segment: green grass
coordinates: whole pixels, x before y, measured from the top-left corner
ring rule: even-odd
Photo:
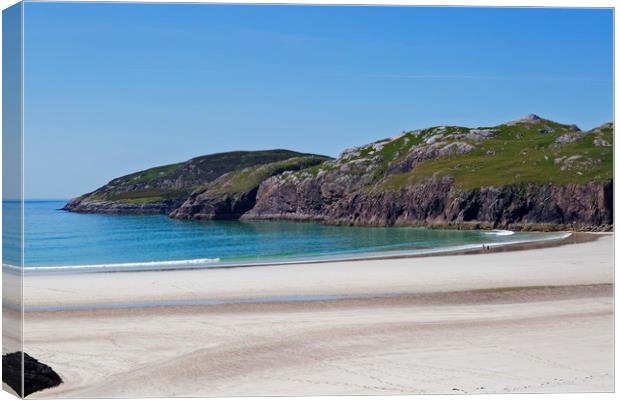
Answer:
[[[554,145],[556,138],[569,131],[567,126],[547,121],[529,126],[522,124],[511,126],[505,125],[498,127],[498,134],[494,137],[480,141],[474,151],[458,156],[430,160],[420,165],[413,171],[387,177],[381,184],[381,188],[395,190],[427,179],[435,174],[440,177],[445,176],[452,176],[457,187],[464,190],[488,186],[498,186],[531,182],[564,184],[606,180],[612,178],[613,151],[611,147],[595,147],[592,140],[597,136],[591,133],[574,143],[566,143]],[[574,155],[582,155],[580,159],[573,164],[573,168],[561,170],[562,163],[557,163],[553,160],[563,157],[567,158]],[[599,135],[611,144],[613,133],[609,129]],[[554,128],[557,132],[540,134],[539,129],[544,125]]]
[[[137,172],[115,179],[87,196],[95,200],[118,201],[135,203],[148,202],[156,202],[170,200],[182,200],[201,185],[211,182],[224,174],[253,167],[259,170],[261,165],[277,162],[283,162],[285,166],[288,159],[303,157],[329,159],[325,157],[279,149],[275,150],[255,151],[237,151],[197,157],[186,162],[160,166]],[[184,187],[172,189],[168,189],[163,186],[172,186],[163,182],[177,180]],[[256,177],[247,176],[247,182],[243,183],[243,176],[237,180],[241,191],[244,184],[251,185],[252,179],[259,179]]]
[[[187,197],[192,192],[188,189],[171,189],[149,188],[148,189],[138,190],[120,193],[107,193],[90,195],[94,199],[109,201],[120,201],[128,203],[155,202],[178,199]]]
[[[156,203],[161,202],[167,200],[163,197],[137,197],[135,198],[125,198],[117,199],[116,201],[123,203],[137,204],[148,203]]]
[[[178,170],[183,164],[181,163],[175,163],[177,164],[172,164],[153,168],[130,175],[125,178],[130,181],[129,182],[133,184],[145,184],[152,183],[156,181],[166,177]]]
[[[317,167],[329,158],[318,156],[305,156],[303,157],[295,157],[282,161],[271,163],[253,168],[252,167],[233,172],[222,177],[205,187],[215,194],[240,193],[248,192],[259,185],[262,181],[272,176],[288,171],[304,170],[309,167]]]

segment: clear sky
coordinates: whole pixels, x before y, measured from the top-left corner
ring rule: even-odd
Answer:
[[[529,9],[291,6],[26,3],[25,14],[25,114],[26,198],[67,198],[91,191],[120,175],[205,154],[232,150],[282,148],[334,156],[347,147],[364,144],[407,130],[437,125],[489,126],[514,119],[529,113],[588,129],[613,119],[613,12],[609,9]]]

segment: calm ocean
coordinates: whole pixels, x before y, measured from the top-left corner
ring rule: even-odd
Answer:
[[[416,228],[378,228],[330,226],[313,223],[258,221],[210,221],[200,222],[175,220],[163,215],[120,216],[71,213],[59,210],[66,201],[25,201],[25,265],[27,269],[42,271],[105,269],[187,268],[210,265],[251,264],[276,261],[280,262],[328,258],[339,259],[426,252],[444,249],[476,247],[485,244],[494,244],[559,238],[562,234],[529,233],[498,231],[465,231]]]

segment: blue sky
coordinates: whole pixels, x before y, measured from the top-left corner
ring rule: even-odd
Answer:
[[[534,9],[192,5],[27,3],[25,9],[25,195],[29,198],[67,198],[91,191],[118,176],[157,165],[185,160],[195,156],[222,151],[282,148],[335,156],[344,149],[394,135],[400,131],[439,125],[489,126],[532,113],[587,129],[613,119],[613,12],[608,9]]]

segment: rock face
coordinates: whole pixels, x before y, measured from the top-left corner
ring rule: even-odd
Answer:
[[[435,177],[395,192],[369,191],[341,191],[332,189],[340,185],[332,185],[330,176],[324,176],[321,182],[309,180],[295,184],[281,184],[275,179],[268,180],[259,189],[256,206],[242,218],[251,219],[276,219],[309,220],[340,224],[374,226],[424,226],[474,228],[501,228],[521,230],[561,230],[566,229],[589,230],[610,230],[613,223],[613,182],[563,185],[545,184],[523,184],[481,188],[463,191],[459,190],[451,177],[440,178]]]
[[[345,150],[335,159],[318,156],[297,154],[286,158],[239,166],[215,177],[194,181],[192,191],[176,197],[161,197],[151,201],[136,201],[131,206],[90,194],[68,203],[67,209],[92,212],[102,208],[110,212],[169,212],[171,217],[183,219],[288,219],[340,224],[379,226],[426,226],[472,228],[476,227],[548,230],[568,229],[589,230],[610,230],[613,222],[613,123],[604,124],[590,131],[581,131],[574,125],[564,125],[532,114],[524,118],[494,127],[469,128],[454,126],[442,126],[405,132],[384,140]],[[117,187],[116,179],[106,186]],[[126,176],[121,184],[129,185]]]
[[[256,196],[260,184],[269,177],[282,174],[286,172],[296,171],[317,165],[327,160],[327,157],[315,156],[305,156],[248,168],[226,174],[192,193],[184,203],[170,214],[171,217],[181,219],[237,219],[254,207],[256,202]]]
[[[137,202],[117,200],[100,200],[93,196],[73,198],[63,207],[63,210],[82,213],[126,214],[166,214],[183,204],[181,199],[170,199],[158,201]]]
[[[138,214],[167,214],[181,206],[191,193],[199,187],[212,181],[229,172],[241,169],[308,155],[292,151],[279,149],[262,151],[239,151],[215,154],[194,158],[182,163],[168,165],[152,168],[115,179],[95,191],[73,199],[67,203],[63,209],[69,211],[85,213]]]
[[[63,382],[59,375],[50,367],[25,353],[19,352],[16,352],[3,355],[2,359],[3,375],[2,380],[18,394],[21,394],[22,388],[22,380],[21,376],[22,372],[22,355],[23,357],[23,367],[24,379],[23,383],[24,387],[23,396],[25,397],[34,392],[60,385]]]

